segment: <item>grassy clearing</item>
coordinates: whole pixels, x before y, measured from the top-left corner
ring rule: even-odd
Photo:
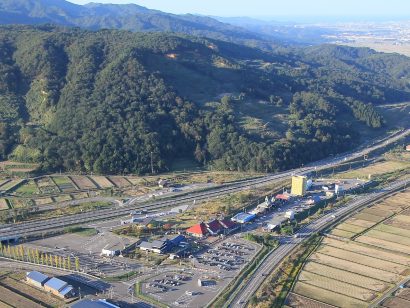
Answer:
[[[79,235],[88,237],[93,236],[98,234],[98,232],[97,230],[93,228],[89,228],[77,226],[72,226],[74,227],[68,227],[64,229],[64,232],[69,233],[77,234]]]
[[[394,161],[385,161],[383,162],[378,162],[370,165],[366,167],[344,172],[338,173],[337,176],[339,178],[351,178],[368,179],[369,175],[375,176],[388,173],[406,169],[410,168],[410,162]]]
[[[53,180],[57,185],[72,184],[71,180],[67,177],[65,176],[53,176],[52,178]]]
[[[37,186],[35,182],[31,180],[30,181],[18,187],[18,188],[15,192],[20,195],[25,196],[29,196],[37,194],[39,194],[39,191]]]

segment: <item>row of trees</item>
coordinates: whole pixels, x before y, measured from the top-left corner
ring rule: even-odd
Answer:
[[[39,264],[67,270],[73,270],[80,271],[80,261],[78,257],[74,257],[74,264],[70,256],[66,257],[49,254],[42,252],[37,249],[27,248],[22,245],[16,246],[6,245],[2,245],[0,242],[0,255],[4,257],[10,258],[35,264]]]

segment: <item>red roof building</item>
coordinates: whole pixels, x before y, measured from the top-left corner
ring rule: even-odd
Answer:
[[[219,221],[222,226],[226,229],[232,229],[236,227],[237,226],[234,222],[229,219],[224,218],[224,219]]]
[[[290,196],[285,194],[279,194],[275,196],[275,199],[278,200],[288,201],[290,198]]]
[[[214,220],[206,224],[207,226],[208,231],[213,235],[215,235],[221,232],[224,228],[217,219]]]
[[[207,226],[205,225],[206,224],[202,222],[200,223],[195,225],[187,229],[186,232],[188,234],[195,237],[201,238],[207,235],[208,231]]]

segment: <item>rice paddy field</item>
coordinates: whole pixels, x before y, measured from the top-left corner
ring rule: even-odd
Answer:
[[[90,178],[99,186],[99,187],[103,189],[108,188],[110,188],[114,186],[115,185],[106,178],[107,177],[101,176],[94,176]]]
[[[398,285],[402,281],[410,277],[410,201],[410,190],[396,194],[358,213],[341,223],[330,232],[331,236],[325,238],[316,251],[312,254],[304,265],[293,288],[286,301],[286,305],[290,307],[329,307],[329,305],[339,307],[368,307],[374,303],[382,296]],[[410,288],[405,292],[401,292],[399,296],[390,297],[382,303],[383,307],[392,307],[406,308],[410,307]]]
[[[76,187],[81,190],[94,189],[98,188],[96,186],[88,177],[84,176],[70,176],[71,179],[74,183]]]

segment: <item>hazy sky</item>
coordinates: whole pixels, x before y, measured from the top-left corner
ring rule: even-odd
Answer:
[[[68,0],[71,2],[81,4],[92,2],[109,3],[134,3],[151,8],[173,13],[192,13],[208,15],[225,16],[311,16],[326,16],[331,15],[335,16],[348,15],[354,16],[361,15],[367,16],[372,15],[390,17],[408,15],[410,20],[410,1],[406,0],[117,0]]]

